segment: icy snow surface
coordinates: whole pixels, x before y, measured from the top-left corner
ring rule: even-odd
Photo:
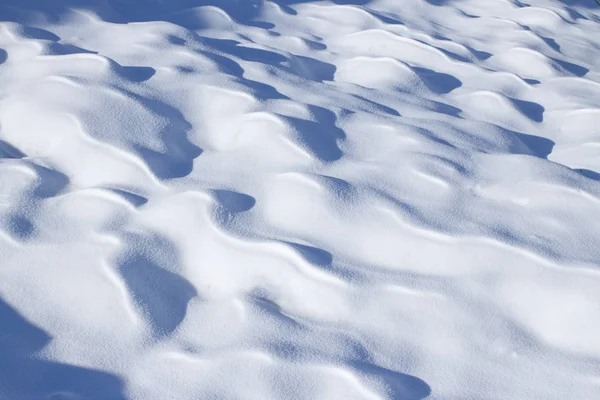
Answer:
[[[600,6],[590,0],[0,0],[0,400],[246,400],[271,399],[600,400]]]

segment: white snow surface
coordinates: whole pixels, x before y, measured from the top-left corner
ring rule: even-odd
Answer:
[[[379,400],[600,400],[600,6],[590,0],[1,0],[0,15],[0,400],[227,400],[232,399]]]

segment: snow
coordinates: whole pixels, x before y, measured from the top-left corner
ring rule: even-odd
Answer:
[[[397,400],[591,400],[600,399],[600,6],[591,0],[2,0],[0,8],[0,400],[384,399]]]

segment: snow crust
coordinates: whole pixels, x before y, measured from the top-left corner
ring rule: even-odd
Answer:
[[[592,400],[600,397],[600,7],[592,0],[168,0],[1,0],[0,15],[0,400],[384,399],[401,400]]]

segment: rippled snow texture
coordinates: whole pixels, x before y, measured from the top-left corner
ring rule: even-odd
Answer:
[[[589,400],[600,399],[600,7],[592,0],[334,0],[4,0],[0,1],[0,327],[0,400],[173,400],[212,399]]]

